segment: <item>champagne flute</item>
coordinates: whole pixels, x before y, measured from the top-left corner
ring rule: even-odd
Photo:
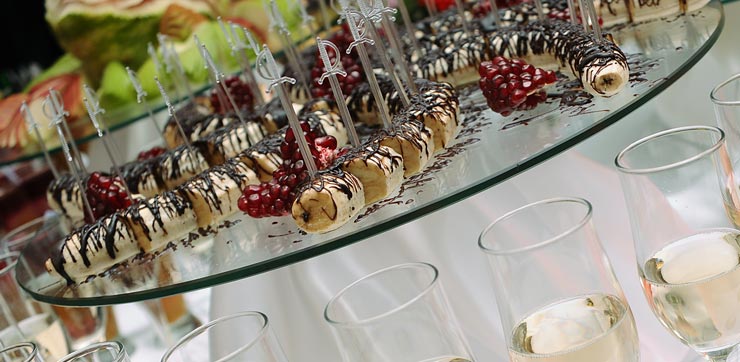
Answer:
[[[639,343],[633,316],[592,224],[592,207],[588,201],[576,198],[555,198],[535,202],[512,211],[497,219],[482,232],[479,238],[479,246],[486,254],[493,271],[493,279],[497,303],[511,362],[595,362],[639,362]]]
[[[110,362],[131,362],[131,361],[124,347],[120,342],[113,341],[111,342],[101,342],[95,343],[71,353],[59,360],[58,362],[99,362],[103,361]]]
[[[343,360],[349,362],[473,362],[472,354],[446,298],[436,266],[425,263],[407,263],[379,270],[356,281],[343,289],[329,301],[324,311],[324,317],[331,327],[338,343]]]
[[[173,346],[168,349],[162,358],[160,362],[203,362],[207,361],[234,362],[248,361],[253,362],[288,362],[279,342],[273,333],[266,315],[259,312],[241,312],[216,319],[197,328],[185,336]]]
[[[677,128],[656,133],[632,143],[617,155],[615,163],[619,173],[629,214],[638,267],[644,293],[651,308],[662,324],[674,335],[709,361],[728,361],[731,352],[740,341],[740,319],[736,316],[740,308],[740,267],[740,231],[734,229],[728,215],[737,215],[738,197],[723,131],[717,127],[694,126]]]

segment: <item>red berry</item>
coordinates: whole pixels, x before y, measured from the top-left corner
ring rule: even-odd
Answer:
[[[498,56],[489,61],[481,63],[478,68],[480,76],[479,86],[491,109],[505,116],[518,109],[523,109],[523,103],[532,108],[538,103],[546,99],[546,93],[537,93],[542,87],[555,82],[557,78],[554,72],[540,69],[528,64],[524,60],[518,59],[511,60]],[[493,73],[491,69],[497,69]],[[538,94],[530,98],[534,93]]]
[[[156,146],[152,148],[151,149],[142,151],[138,154],[137,159],[137,160],[141,161],[153,158],[158,156],[164,153],[166,150],[165,148],[157,146]]]
[[[87,180],[85,194],[93,212],[93,217],[97,219],[113,213],[118,210],[123,209],[131,205],[131,200],[123,185],[123,181],[118,177],[113,177],[97,172],[93,172]],[[95,220],[85,220],[91,222]]]
[[[234,75],[225,79],[224,83],[237,107],[240,111],[252,109],[254,104],[254,98],[250,88],[238,75]],[[224,114],[228,112],[233,112],[234,110],[230,100],[224,95],[219,95],[220,90],[214,88],[211,92],[210,101],[213,108],[216,113]],[[222,104],[222,98],[226,104]]]

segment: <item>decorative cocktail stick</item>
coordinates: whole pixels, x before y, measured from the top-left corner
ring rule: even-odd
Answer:
[[[377,55],[390,78],[393,85],[401,100],[404,107],[407,107],[410,103],[408,96],[399,79],[395,68],[390,60],[386,51],[382,48],[384,44],[377,31],[372,20],[366,16],[373,15],[372,9],[366,6],[360,5],[361,9],[361,12],[357,12],[353,10],[348,11],[353,15],[360,19],[360,23],[369,34],[377,50]],[[357,4],[365,4],[363,0],[359,0]]]
[[[162,67],[156,50],[150,41],[147,45],[147,50],[148,54],[152,60],[155,68],[155,72],[158,76],[162,75]]]
[[[148,103],[146,98],[148,94],[143,88],[140,82],[136,73],[127,66],[126,69],[129,79],[135,90],[137,95],[137,103],[143,105],[148,114],[151,123],[154,128],[156,133],[160,136],[163,142],[162,146],[166,147],[167,145],[166,140],[157,123],[152,110]]]
[[[589,23],[589,16],[587,8],[584,0],[578,0],[579,2],[580,13],[583,27],[584,27],[584,31],[588,34],[592,31],[591,30]],[[586,1],[590,1],[592,0],[588,0]]]
[[[359,31],[357,24],[355,21],[356,17],[350,13],[350,9],[345,8],[343,12],[351,33],[354,39],[346,51],[348,55],[352,49],[356,47],[364,70],[366,74],[370,88],[385,128],[389,128],[391,124],[391,120],[387,105],[382,95],[370,61],[369,57],[365,48],[365,43],[372,45],[375,43],[370,39],[366,38],[365,33]]]
[[[83,102],[88,112],[89,117],[95,128],[98,136],[102,142],[113,167],[114,173],[121,180],[122,185],[128,196],[127,196],[129,200],[133,201],[130,190],[125,180],[110,144],[110,133],[106,126],[101,127],[101,120],[97,117],[101,114],[105,112],[105,110],[99,106],[99,102],[93,90],[85,83],[83,87],[85,93],[85,97],[83,97]]]
[[[173,79],[182,87],[191,103],[194,102],[194,96],[188,80],[178,54],[175,50],[172,41],[165,34],[158,33],[157,37],[159,41],[166,67],[168,71],[174,73]]]
[[[490,12],[493,18],[493,20],[497,27],[501,26],[501,21],[498,7],[496,1],[497,0],[488,0],[488,1],[490,8]],[[571,1],[573,0],[568,0]]]
[[[169,117],[172,117],[183,140],[183,141],[188,149],[190,161],[195,164],[193,159],[194,155],[193,149],[190,140],[186,134],[171,102],[164,88],[156,75],[154,79],[157,85],[159,91],[163,99],[168,110]]]
[[[72,155],[78,163],[80,171],[87,174],[87,171],[82,160],[81,153],[78,148],[73,136],[66,121],[66,116],[70,115],[64,108],[63,100],[61,95],[55,88],[49,88],[49,95],[42,104],[42,108],[47,116],[47,117],[52,118],[52,117],[61,119],[60,123],[66,139],[70,140]],[[45,103],[50,105],[55,113],[47,113],[48,109]]]
[[[201,43],[196,34],[194,37],[196,44],[201,49],[201,55],[204,59],[205,65],[211,75],[212,79],[215,83],[214,86],[217,87],[228,100],[241,124],[246,132],[248,129],[246,121],[243,116],[242,112],[237,105],[229,89],[224,82],[224,75],[218,70],[212,57],[204,44]]]
[[[591,26],[594,32],[596,38],[598,42],[602,42],[603,38],[602,34],[601,27],[598,21],[598,17],[596,11],[593,1],[589,0],[583,2],[586,4],[586,9],[583,9],[588,12],[590,19]]]
[[[395,9],[385,6],[382,0],[357,0],[360,7],[361,11],[365,17],[373,22],[381,22],[382,27],[385,32],[391,46],[391,54],[395,63],[400,69],[401,76],[409,88],[412,94],[418,93],[414,78],[403,55],[404,53],[396,27],[392,15],[396,13]],[[406,98],[405,93],[402,97],[402,101]],[[374,41],[378,42],[381,38],[379,37]],[[372,5],[365,2],[372,1]],[[408,105],[405,101],[403,105]],[[414,35],[413,40],[416,40]]]
[[[316,39],[321,59],[323,63],[325,72],[321,76],[317,82],[322,85],[324,81],[328,77],[331,88],[341,116],[348,133],[351,144],[355,147],[359,147],[360,143],[359,138],[357,134],[343,95],[337,76],[338,75],[346,77],[347,73],[342,68],[340,58],[340,52],[336,45],[327,40],[322,40],[319,36]],[[330,60],[326,48],[327,46],[334,51],[335,57],[334,64]]]
[[[308,13],[303,5],[302,6],[301,0],[295,0],[295,4],[299,9],[302,25],[306,27],[310,34],[318,34],[318,29],[314,29],[315,18]]]
[[[67,113],[64,109],[60,100],[56,98],[58,94],[54,89],[50,89],[49,95],[44,100],[42,104],[42,109],[44,113],[50,121],[49,126],[56,128],[57,134],[69,169],[79,189],[85,213],[91,222],[95,220],[95,218],[85,192],[86,188],[82,181],[81,173],[86,173],[79,154],[74,155],[68,143],[68,139],[65,135],[64,127]],[[73,138],[69,138],[69,143],[76,146]]]
[[[570,20],[572,24],[577,24],[577,20],[575,2],[574,0],[567,0],[568,8],[569,10]]]
[[[275,0],[270,0],[269,9],[269,13],[271,20],[272,26],[277,29],[282,42],[283,48],[291,68],[298,78],[298,80],[305,89],[306,91],[310,93],[308,78],[302,67],[290,36],[290,32],[278,8]]]
[[[264,105],[264,100],[262,94],[257,84],[253,74],[249,58],[246,52],[247,47],[245,42],[239,38],[234,29],[235,24],[230,23],[228,29],[225,25],[220,17],[218,17],[218,23],[231,49],[231,55],[237,59],[242,69],[242,74],[248,86],[257,105]]]
[[[544,12],[543,3],[542,5],[542,0],[534,0],[535,6],[537,12],[538,18],[538,20],[542,21],[547,19],[546,18]],[[588,0],[590,1],[592,0]]]
[[[52,173],[55,179],[59,179],[59,173],[54,164],[53,163],[47,148],[38,128],[38,124],[32,114],[25,100],[20,107],[20,113],[23,114],[27,128],[29,132],[34,134],[47,162],[48,166]]]
[[[328,10],[326,5],[325,0],[318,0],[319,5],[322,18],[324,25],[324,30],[328,32],[329,31],[331,30],[331,24]]]
[[[296,80],[287,76],[280,77],[280,73],[272,54],[267,45],[263,44],[263,49],[258,56],[256,63],[256,68],[259,75],[270,82],[268,87],[268,91],[276,90],[287,117],[290,126],[298,143],[299,149],[304,161],[304,163],[311,178],[315,176],[318,170],[307,142],[305,138],[299,121],[292,105],[285,83],[295,84]]]
[[[462,0],[455,0],[456,7],[458,12],[458,16],[460,17],[464,32],[469,36],[473,36],[473,35],[470,24],[469,24],[468,20],[465,15],[465,11]]]
[[[415,33],[413,22],[412,22],[407,8],[404,1],[398,1],[398,7],[401,13],[402,18],[409,40],[411,43],[415,52],[419,55],[421,55],[421,46],[416,38]]]

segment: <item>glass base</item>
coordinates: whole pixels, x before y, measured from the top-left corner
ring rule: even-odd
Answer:
[[[681,361],[684,362],[740,362],[740,353],[738,350],[737,346],[732,348],[727,351],[719,351],[711,353],[704,355],[697,353],[694,355],[688,355]]]

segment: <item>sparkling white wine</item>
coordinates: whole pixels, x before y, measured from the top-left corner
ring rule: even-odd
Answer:
[[[12,326],[0,331],[0,341],[5,345],[13,345],[21,342],[32,341],[36,343],[42,356],[48,360],[56,360],[64,356],[69,353],[67,340],[61,324],[59,320],[51,315],[45,313],[35,315],[18,322],[16,326]]]
[[[548,306],[526,317],[513,331],[512,344],[509,348],[510,359],[515,362],[527,362],[531,361],[546,362],[639,362],[639,344],[632,314],[619,298],[603,294],[592,294],[563,300]]]
[[[669,244],[655,254],[645,264],[641,274],[644,292],[651,307],[662,323],[673,333],[695,349],[705,353],[722,350],[734,345],[740,340],[740,272],[740,233],[731,229],[716,229],[687,237]]]

